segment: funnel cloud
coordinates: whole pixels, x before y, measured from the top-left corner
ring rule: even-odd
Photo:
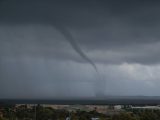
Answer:
[[[80,47],[76,41],[73,37],[71,33],[64,27],[56,24],[55,26],[54,24],[54,26],[65,38],[70,44],[75,51],[85,60],[90,64],[92,65],[96,72],[98,72],[97,68],[93,61],[88,58],[86,54],[82,51]]]

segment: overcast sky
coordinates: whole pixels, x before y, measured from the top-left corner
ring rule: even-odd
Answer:
[[[78,0],[53,0],[1,0],[0,3],[0,98],[25,98],[64,99],[73,97],[75,98],[104,97],[109,95],[118,96],[134,96],[138,95],[149,96],[160,96],[160,43],[160,2],[148,0],[136,0],[132,1],[126,0]]]

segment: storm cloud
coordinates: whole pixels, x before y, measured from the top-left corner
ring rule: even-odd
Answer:
[[[160,61],[160,57],[159,53],[160,49],[160,33],[160,18],[159,14],[160,8],[160,3],[157,1],[142,1],[136,0],[131,2],[124,0],[120,1],[116,0],[108,1],[94,0],[76,1],[68,0],[70,1],[30,0],[26,1],[20,0],[8,0],[0,2],[0,98],[53,98],[51,99],[60,98],[73,98],[104,97],[110,95],[140,95],[159,96],[160,84],[159,79]],[[72,42],[66,40],[66,35],[64,35],[63,30],[57,29],[57,25],[63,27],[76,40],[76,44],[83,55],[78,55],[80,54],[73,46]],[[94,65],[96,65],[99,71],[99,77],[96,73],[88,61]]]

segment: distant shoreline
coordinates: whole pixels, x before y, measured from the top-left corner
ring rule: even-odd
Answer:
[[[97,99],[67,99],[63,100],[65,99],[52,99],[54,100],[50,99],[0,99],[0,104],[51,104],[68,105],[76,104],[89,105],[159,105],[160,103],[160,97],[158,96],[153,97],[147,96],[141,96],[129,97],[125,96],[127,97],[111,97],[100,99],[101,98]]]

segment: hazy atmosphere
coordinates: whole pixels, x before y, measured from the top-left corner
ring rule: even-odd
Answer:
[[[95,98],[109,96],[160,96],[160,43],[160,18],[159,14],[160,10],[160,1],[136,0],[132,1],[126,0],[110,0],[106,1],[102,0],[52,0],[1,0],[0,3],[0,99],[5,98],[25,98],[29,99],[32,98],[49,99],[88,98]]]

